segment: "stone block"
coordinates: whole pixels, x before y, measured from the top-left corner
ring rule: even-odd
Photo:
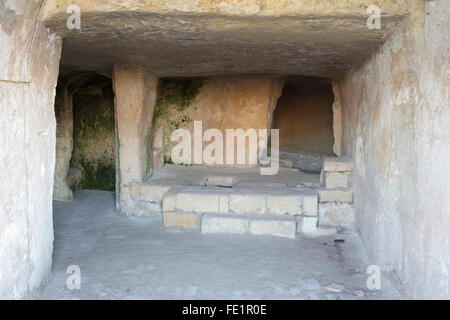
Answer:
[[[304,195],[303,198],[303,207],[302,211],[303,215],[308,216],[318,216],[318,196],[316,195]]]
[[[150,183],[146,184],[140,184],[139,191],[139,198],[144,201],[150,202],[161,203],[164,196],[166,192],[168,192],[174,186],[160,184]]]
[[[350,189],[324,189],[318,191],[319,198],[319,202],[323,203],[328,202],[352,203],[353,201],[353,191]]]
[[[325,186],[327,189],[342,188],[349,188],[351,184],[351,172],[349,171],[337,172],[329,172],[325,171],[324,174],[325,182]]]
[[[323,170],[326,171],[339,171],[337,172],[346,171],[351,171],[353,168],[353,162],[351,158],[349,157],[325,157],[324,159]]]
[[[219,213],[219,195],[215,194],[199,193],[178,193],[176,200],[176,209],[181,211],[188,212],[192,212],[207,213],[205,212],[214,213]]]
[[[342,203],[338,204],[334,203],[319,203],[319,224],[325,226],[341,227],[348,228],[352,228],[354,224],[354,207],[347,203]]]
[[[236,213],[265,213],[265,197],[261,195],[242,195],[234,194],[230,196],[230,210]]]
[[[162,204],[162,209],[164,212],[173,211],[176,209],[176,204],[177,194],[173,193],[169,194],[167,194],[163,197]]]
[[[189,229],[196,228],[200,226],[200,215],[194,214],[195,213],[175,212],[165,212],[163,215],[164,225],[167,227],[171,227],[175,226],[177,227],[181,227],[185,229]]]
[[[243,234],[248,231],[248,218],[242,217],[231,216],[215,215],[205,214],[202,219],[201,228],[201,233],[228,233]]]
[[[283,220],[277,219],[264,219],[250,220],[250,233],[256,235],[270,235],[289,238],[295,238],[296,232],[296,222],[295,217],[289,217],[293,219],[288,220],[284,219]]]
[[[267,208],[270,213],[281,214],[290,214],[292,215],[301,214],[301,197],[297,195],[282,196],[278,195],[267,196]]]

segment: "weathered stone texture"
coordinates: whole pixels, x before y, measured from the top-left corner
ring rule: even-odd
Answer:
[[[325,226],[329,226],[350,229],[354,227],[354,223],[355,219],[354,209],[352,205],[345,203],[319,203],[319,224]]]
[[[296,196],[292,195],[288,196],[283,196],[277,195],[279,196],[267,196],[267,208],[268,212],[272,213],[281,214],[289,214],[294,215],[302,213],[302,196]]]
[[[54,101],[61,46],[61,39],[50,33],[39,23],[35,24],[38,19],[40,1],[33,1],[1,2],[10,10],[8,14],[15,15],[15,24],[6,30],[4,24],[0,28],[0,107],[2,113],[0,120],[0,178],[2,182],[0,188],[0,298],[5,299],[30,297],[40,285],[46,281],[51,269],[53,240],[52,201],[53,176],[55,161],[55,131]]]
[[[48,1],[43,10],[48,27],[62,32],[66,41],[63,64],[80,66],[85,69],[101,71],[108,70],[113,61],[125,61],[146,66],[158,76],[208,76],[220,74],[256,73],[295,74],[326,77],[336,79],[352,67],[361,63],[392,34],[404,13],[409,1],[373,0],[369,3],[382,8],[383,22],[380,29],[368,29],[366,25],[368,1],[364,0],[314,1],[310,0],[250,0],[246,1],[226,0],[141,1],[130,0],[122,1],[77,1],[83,14],[81,32],[72,32],[65,27],[67,16],[65,9],[73,2],[69,0]]]
[[[337,202],[352,203],[353,201],[353,190],[349,189],[323,189],[318,191],[319,201],[319,202],[323,203],[324,202]]]
[[[349,188],[351,185],[351,172],[349,171],[338,172],[333,171],[329,172],[328,171],[324,171],[324,176],[325,186],[327,189],[342,188]]]
[[[60,201],[72,201],[73,199],[72,191],[69,186],[66,180],[69,171],[71,158],[73,149],[73,115],[72,92],[68,87],[68,83],[64,81],[59,81],[56,93],[55,101],[56,131],[56,145],[55,168],[53,194],[53,200]]]
[[[133,208],[134,203],[131,196],[129,188],[130,185],[142,182],[152,174],[153,151],[151,149],[151,136],[150,132],[156,99],[157,79],[148,74],[142,70],[133,70],[125,69],[116,66],[114,71],[113,80],[115,96],[115,110],[117,138],[118,143],[116,153],[118,157],[116,165],[116,200],[118,212],[125,215],[144,215],[146,212],[136,212]]]
[[[340,83],[342,103],[344,153],[354,156],[354,176],[355,204],[358,227],[372,259],[385,270],[395,271],[405,286],[407,296],[415,298],[450,298],[450,251],[445,248],[450,248],[450,149],[449,69],[448,57],[450,1],[410,1],[409,6],[409,15],[391,39],[361,67],[348,74]]]
[[[194,213],[174,212],[165,212],[163,215],[164,225],[167,227],[181,227],[185,229],[199,228],[200,224],[201,216]]]
[[[244,195],[234,194],[230,196],[230,210],[234,212],[239,214],[252,213],[264,213],[266,208],[265,201],[265,197],[261,195]]]
[[[318,196],[316,195],[307,195],[303,196],[303,215],[308,216],[317,216],[318,214]]]
[[[162,106],[163,110],[157,120],[164,126],[164,154],[166,159],[171,159],[172,148],[176,143],[170,141],[171,134],[175,129],[184,128],[190,130],[192,142],[194,138],[194,121],[201,121],[203,132],[209,129],[219,129],[223,137],[223,155],[222,162],[218,165],[225,165],[227,153],[226,146],[226,129],[255,129],[258,136],[258,129],[270,129],[273,113],[284,83],[284,77],[280,76],[258,75],[242,75],[238,76],[221,76],[211,77],[202,81],[202,85],[198,90],[197,95],[190,100],[188,106],[176,105],[171,104]],[[234,165],[238,165],[237,160],[236,140],[234,146]],[[247,154],[244,164],[249,165],[247,144],[245,148]],[[210,142],[205,141],[202,145],[204,149]],[[190,164],[194,161],[192,154]],[[181,83],[187,79],[179,79]]]
[[[248,232],[249,223],[247,218],[228,216],[217,215],[213,215],[205,214],[202,219],[201,231],[204,233],[232,233],[243,234]]]
[[[256,235],[269,235],[290,238],[295,238],[296,232],[296,222],[295,217],[287,217],[283,219],[264,219],[250,220],[250,233]]]

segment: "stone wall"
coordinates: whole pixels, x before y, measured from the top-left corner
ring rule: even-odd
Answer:
[[[0,299],[30,297],[41,284],[46,281],[51,269],[53,240],[52,201],[53,176],[55,161],[55,126],[54,101],[62,39],[50,33],[38,22],[43,2],[35,0],[0,1],[0,44],[0,108],[2,112],[0,119],[0,181],[0,260]]]
[[[53,200],[58,201],[73,201],[73,196],[72,191],[66,181],[66,178],[69,171],[71,158],[73,149],[73,92],[69,87],[68,82],[61,78],[59,78],[56,90],[55,103],[56,131],[56,144],[55,167],[54,177]]]
[[[355,163],[354,177],[355,201],[358,227],[371,257],[385,270],[395,272],[405,288],[407,296],[415,298],[450,298],[450,196],[450,114],[448,90],[449,86],[449,33],[450,1],[410,1],[410,14],[389,41],[361,67],[349,73],[341,82],[344,153],[353,155]]]
[[[191,138],[194,138],[193,129],[194,121],[202,121],[202,131],[212,128],[220,129],[225,140],[226,134],[226,129],[270,129],[273,113],[284,83],[284,76],[246,75],[244,76],[224,76],[196,79],[164,79],[160,82],[157,112],[156,127],[163,126],[164,135],[164,155],[166,161],[171,162],[171,151],[176,142],[171,142],[170,138],[173,131],[178,128],[187,128],[191,133]],[[182,95],[180,99],[172,99],[178,95]],[[205,147],[209,142],[204,142]],[[224,150],[224,158],[226,153]]]

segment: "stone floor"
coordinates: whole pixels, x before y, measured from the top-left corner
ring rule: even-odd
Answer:
[[[83,190],[75,193],[73,203],[54,203],[54,225],[55,231],[53,267],[49,282],[38,295],[37,299],[385,299],[402,298],[394,285],[383,276],[380,290],[372,291],[366,288],[366,269],[370,265],[357,233],[340,235],[346,242],[336,243],[328,237],[287,239],[268,236],[217,234],[204,234],[197,232],[180,232],[176,229],[163,229],[160,219],[117,216],[114,210],[114,194],[109,192]],[[78,265],[81,270],[81,289],[68,290],[65,282],[69,276],[66,272],[69,265]]]

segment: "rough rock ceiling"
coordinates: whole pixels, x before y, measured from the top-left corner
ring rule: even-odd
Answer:
[[[83,13],[81,30],[68,30],[66,26],[67,15],[56,15],[46,19],[46,25],[51,29],[62,34],[64,38],[61,64],[72,68],[109,73],[114,63],[144,66],[157,76],[202,76],[222,74],[270,73],[315,76],[336,79],[343,75],[345,71],[360,64],[390,36],[402,19],[401,15],[382,16],[382,28],[370,30],[366,25],[367,15],[289,16],[274,17],[260,16],[237,17],[213,14],[169,14],[137,12],[106,12],[104,13]]]

